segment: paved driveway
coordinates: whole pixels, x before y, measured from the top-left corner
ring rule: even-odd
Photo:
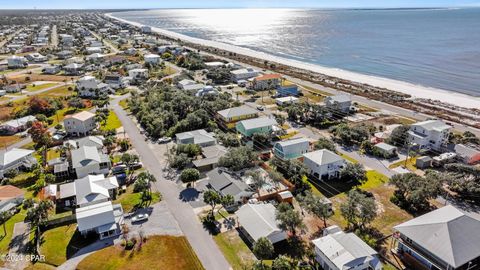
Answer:
[[[179,236],[183,234],[177,222],[173,216],[170,212],[165,202],[161,202],[153,205],[147,208],[139,209],[135,214],[145,213],[149,213],[149,219],[145,221],[137,222],[132,224],[131,219],[134,215],[129,218],[125,219],[126,224],[130,226],[131,231],[135,231],[139,232],[142,231],[146,235],[170,235]]]

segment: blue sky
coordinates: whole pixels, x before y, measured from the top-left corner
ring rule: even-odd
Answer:
[[[469,6],[480,6],[480,0],[255,0],[171,0],[83,0],[79,1],[63,0],[20,0],[16,1],[8,0],[0,0],[0,9],[30,9],[35,8],[40,9],[44,8],[49,9],[53,8],[58,9],[68,8],[75,9],[115,8],[119,9],[124,8],[218,8],[241,7],[307,7],[330,8],[345,8],[352,7],[361,8],[384,7],[388,8],[397,7],[446,7]]]

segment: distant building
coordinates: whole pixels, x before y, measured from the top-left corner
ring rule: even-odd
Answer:
[[[149,76],[148,69],[140,69],[136,68],[128,71],[129,76],[131,79],[133,83],[138,83],[143,82],[149,79]]]
[[[144,25],[140,27],[142,33],[150,33],[152,32],[152,28],[150,26],[146,26]]]
[[[380,142],[382,143],[375,144],[374,147],[377,151],[383,155],[384,157],[389,158],[396,156],[397,156],[397,147],[394,146],[386,143]]]
[[[395,232],[394,236],[397,242],[396,253],[400,255],[405,262],[413,264],[418,269],[455,270],[479,269],[480,261],[480,215],[472,212],[465,212],[456,208],[452,205],[448,205],[403,223],[394,227]]]
[[[480,149],[478,149],[473,146],[469,146],[461,144],[457,144],[456,146],[455,144],[455,152],[460,159],[466,164],[472,165],[477,163],[480,162]]]
[[[215,145],[217,141],[216,141],[214,133],[210,133],[203,129],[199,129],[199,130],[190,131],[176,134],[176,140],[177,144],[196,144],[202,147],[205,147]]]
[[[352,269],[359,270],[382,270],[382,264],[377,256],[379,254],[352,232],[346,233],[336,226],[332,226],[325,229],[324,236],[316,239],[312,241],[315,247],[315,256],[316,260],[323,269],[336,270]]]
[[[335,96],[329,96],[325,98],[325,103],[328,109],[329,108],[343,113],[347,113],[350,111],[351,105],[351,100],[350,96],[346,95],[337,95]]]
[[[153,65],[157,65],[161,63],[161,60],[159,55],[155,54],[148,54],[144,56],[145,63],[148,64],[146,63]]]
[[[274,145],[273,149],[274,155],[282,159],[294,159],[302,157],[303,154],[307,153],[310,149],[310,141],[305,138],[296,138],[298,139],[293,139],[285,141],[278,142]]]
[[[108,84],[102,83],[94,77],[92,76],[84,76],[77,81],[76,86],[77,89],[80,97],[97,97],[102,94],[105,95],[110,94],[111,90]]]
[[[1,133],[8,134],[12,135],[26,130],[29,122],[31,123],[37,119],[33,116],[29,115],[29,116],[22,117],[17,119],[10,120],[0,125],[0,129]]]
[[[45,74],[49,74],[51,75],[56,74],[60,72],[61,68],[59,65],[51,65],[44,67],[42,71]]]
[[[202,89],[206,86],[203,84],[201,84],[196,82],[192,80],[187,79],[183,79],[177,83],[177,87],[182,90],[192,90],[197,91]]]
[[[95,114],[87,111],[83,111],[72,115],[67,115],[63,122],[66,132],[71,136],[86,136],[98,126],[95,119]]]
[[[45,56],[39,53],[32,53],[27,55],[26,56],[27,60],[30,61],[39,63],[40,62],[44,62],[48,60],[49,59]]]
[[[299,93],[298,86],[294,84],[284,84],[279,86],[278,86],[276,90],[276,96],[279,97],[293,96],[295,97],[299,95]]]
[[[231,71],[232,80],[236,82],[240,81],[241,80],[247,80],[251,78],[257,77],[259,73],[258,71],[253,69],[254,68],[243,68],[245,69],[240,69]]]
[[[240,227],[240,230],[250,243],[251,244],[255,243],[259,239],[263,237],[267,238],[273,244],[286,240],[288,236],[286,232],[279,228],[276,218],[276,207],[270,203],[264,204],[244,204],[236,213]]]
[[[69,75],[76,76],[83,74],[83,64],[75,63],[70,63],[72,64],[65,65],[63,68],[64,72],[65,70],[65,75]]]
[[[286,96],[288,97],[280,97],[275,99],[276,104],[279,106],[284,106],[294,104],[299,102],[299,99],[295,97],[291,96]]]
[[[279,74],[266,74],[254,78],[251,83],[251,88],[258,91],[262,90],[266,90],[275,89],[281,85],[282,76]]]
[[[438,151],[442,150],[448,142],[449,133],[452,127],[446,124],[440,120],[428,120],[426,121],[412,124],[408,133],[408,142],[412,144],[416,144],[419,149],[423,149],[428,150],[430,149]]]
[[[24,68],[29,65],[28,64],[26,57],[18,56],[15,55],[8,58],[7,57],[8,68],[14,69],[23,68]]]
[[[10,170],[19,170],[23,168],[31,168],[35,164],[37,164],[37,160],[33,156],[34,151],[32,150],[18,148],[14,148],[9,150],[0,152],[0,179],[4,179],[4,174]]]
[[[241,121],[236,123],[236,130],[244,136],[246,137],[250,137],[257,133],[266,134],[270,134],[272,133],[274,129],[274,125],[278,124],[277,123],[274,118],[264,117],[258,117],[260,118],[255,118]]]
[[[335,153],[329,150],[323,149],[303,154],[303,162],[305,166],[309,169],[309,173],[315,178],[324,180],[332,178],[338,178],[340,175],[340,170],[345,166],[346,162],[344,159]]]
[[[246,105],[242,105],[242,106],[230,108],[223,110],[217,112],[218,117],[217,117],[223,124],[225,126],[228,128],[234,128],[236,123],[239,121],[244,120],[250,119],[259,117],[258,116],[258,112],[257,110]]]

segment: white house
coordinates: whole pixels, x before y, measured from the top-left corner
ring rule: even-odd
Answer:
[[[14,56],[12,56],[8,58],[7,59],[8,68],[14,69],[21,68],[25,68],[28,64],[27,60],[25,57],[13,55]]]
[[[274,244],[287,239],[287,233],[279,228],[275,216],[276,207],[270,203],[261,204],[244,204],[236,213],[241,231],[251,243],[253,243],[262,237],[266,237],[268,239]]]
[[[351,104],[351,100],[350,96],[346,95],[338,95],[334,96],[329,96],[325,98],[325,103],[327,107],[331,109],[340,111],[344,113],[348,113],[350,110]]]
[[[300,157],[306,153],[310,150],[310,141],[305,138],[298,138],[279,142],[276,142],[273,148],[274,155],[282,159],[295,159]]]
[[[146,64],[156,65],[160,64],[160,60],[161,60],[159,55],[155,54],[147,54],[143,56]]]
[[[100,150],[103,149],[104,145],[103,142],[105,138],[102,136],[87,136],[82,138],[74,140],[68,140],[63,143],[63,146],[69,149],[76,149],[80,148],[84,146],[93,146]]]
[[[208,146],[215,145],[216,141],[214,133],[210,133],[203,129],[199,129],[199,130],[190,131],[176,134],[176,140],[177,144],[196,144],[202,147],[206,147]]]
[[[134,83],[148,80],[149,76],[148,69],[143,69],[135,68],[137,69],[132,69],[128,71],[129,76]]]
[[[101,94],[107,94],[110,92],[110,88],[108,84],[102,83],[94,77],[92,76],[85,76],[81,78],[76,82],[76,85],[78,92],[81,97],[95,97]]]
[[[58,65],[48,65],[43,68],[42,72],[46,74],[57,74],[59,71],[60,73],[61,67]]]
[[[26,56],[27,60],[35,62],[44,62],[48,60],[47,57],[39,53],[31,53]]]
[[[233,81],[237,82],[241,80],[247,80],[251,78],[257,77],[259,73],[258,71],[252,68],[246,68],[242,69],[239,69],[231,71],[230,71],[232,78]]]
[[[177,87],[182,90],[195,90],[197,91],[202,89],[206,86],[205,85],[198,83],[192,80],[187,79],[183,79],[177,83]]]
[[[438,151],[445,147],[448,142],[449,134],[452,127],[446,124],[440,120],[428,120],[426,121],[412,124],[408,133],[408,142],[411,144],[415,144],[421,149],[432,149]]]
[[[315,258],[324,270],[341,270],[345,269],[364,270],[382,270],[382,264],[378,257],[378,253],[353,233],[346,233],[336,226],[332,226],[325,229],[324,236],[316,239],[312,241],[315,247]]]
[[[90,174],[108,174],[111,167],[111,162],[109,156],[100,151],[94,146],[84,146],[77,149],[71,150],[71,168],[75,171],[77,178],[82,178]]]
[[[100,53],[95,53],[88,55],[86,58],[87,61],[92,62],[100,62],[104,60],[105,59],[105,55],[104,55]]]
[[[280,97],[275,99],[276,104],[279,106],[289,105],[291,104],[298,103],[299,101],[299,99],[295,97],[291,96],[286,96],[288,97]]]
[[[27,128],[28,123],[30,122],[30,123],[36,120],[37,119],[33,116],[29,115],[30,116],[25,116],[17,119],[13,119],[1,124],[0,127],[1,132],[7,134],[15,134],[22,131],[26,130]]]
[[[30,150],[17,148],[13,148],[13,149],[5,151],[0,151],[0,179],[3,179],[6,171],[13,170],[17,170],[23,167],[30,168],[32,165],[37,163],[37,160],[33,156],[34,151]]]
[[[95,119],[95,114],[87,111],[83,111],[72,115],[67,115],[63,122],[65,129],[68,134],[72,136],[84,136],[89,134],[93,130],[98,126]]]
[[[322,179],[339,178],[340,170],[344,167],[346,162],[343,158],[327,149],[323,149],[303,154],[303,161],[304,165],[309,169],[309,173],[314,177],[318,179]]]

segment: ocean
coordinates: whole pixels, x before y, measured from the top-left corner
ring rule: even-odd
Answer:
[[[480,8],[460,8],[458,9],[404,9],[370,10],[321,10],[299,9],[172,9],[120,12],[112,14],[119,18],[152,26],[198,38],[226,43],[267,53],[277,56],[323,66],[402,81],[424,86],[442,89],[480,97]]]

